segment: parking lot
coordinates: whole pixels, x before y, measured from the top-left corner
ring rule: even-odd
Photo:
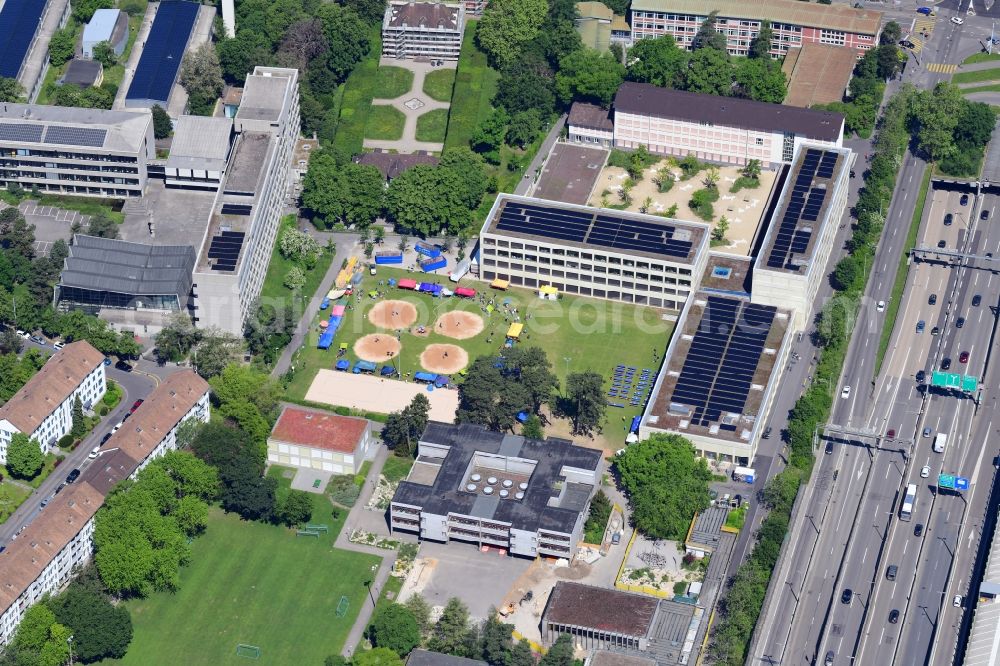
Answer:
[[[85,230],[91,216],[82,214],[76,211],[67,210],[53,206],[38,206],[36,201],[28,200],[21,203],[18,207],[29,224],[35,226],[35,251],[38,256],[47,256],[51,249],[52,244],[59,239],[69,241],[71,234],[71,227],[77,223]],[[11,207],[8,203],[0,202],[0,210]]]

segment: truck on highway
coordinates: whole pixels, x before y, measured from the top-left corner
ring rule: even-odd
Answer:
[[[908,521],[911,519],[916,497],[917,487],[915,484],[909,484],[906,489],[903,501],[900,508],[899,516],[901,520]]]
[[[937,453],[943,453],[947,442],[947,435],[943,433],[938,433],[935,437],[933,445],[933,451]]]

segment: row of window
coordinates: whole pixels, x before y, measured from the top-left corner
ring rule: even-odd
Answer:
[[[94,176],[70,174],[57,171],[42,172],[14,169],[0,169],[0,178],[13,179],[38,179],[68,181],[75,182],[104,183],[126,185],[138,185],[140,180],[129,178]]]
[[[681,268],[679,269],[673,266],[628,258],[623,258],[564,248],[552,248],[530,244],[519,241],[513,241],[488,237],[484,237],[482,243],[484,248],[494,247],[507,248],[514,250],[524,250],[528,252],[536,252],[542,255],[549,254],[571,258],[578,258],[583,261],[598,264],[620,265],[646,271],[657,271],[663,273],[678,273],[682,275],[691,275],[691,269]],[[565,265],[561,263],[552,262],[556,265]],[[491,252],[484,250],[484,255]]]
[[[105,162],[130,163],[134,164],[138,162],[137,157],[111,155],[104,153],[77,153],[60,151],[17,148],[6,148],[0,147],[0,156],[12,157],[17,156],[30,156],[48,158]]]
[[[75,162],[53,162],[30,159],[0,159],[0,166],[11,167],[44,168],[49,170],[68,171],[76,170],[105,173],[139,174],[138,166],[118,166],[101,163],[89,163],[82,164]]]
[[[129,197],[141,195],[141,191],[137,189],[132,190],[121,188],[82,186],[51,184],[44,182],[31,183],[31,187],[37,187],[40,191],[49,192],[108,197]],[[5,180],[0,173],[0,186],[5,188],[12,184],[21,184],[16,181]]]
[[[672,310],[679,310],[683,305],[685,296],[679,299],[667,298],[662,298],[641,293],[622,292],[617,290],[609,290],[601,288],[594,288],[567,283],[559,286],[560,290],[565,293],[605,299]],[[551,283],[547,280],[541,280],[484,268],[482,274],[483,280],[490,281],[497,278],[508,280],[512,285],[533,288]]]
[[[657,273],[649,272],[639,272],[610,268],[596,264],[582,266],[576,262],[556,260],[550,260],[546,257],[541,257],[500,250],[483,253],[484,265],[501,265],[506,268],[523,268],[536,271],[540,274],[558,277],[568,277],[572,278],[580,275],[580,270],[600,275],[605,274],[633,279],[645,280],[647,282],[674,284],[689,284],[690,280],[680,280]],[[569,269],[576,269],[567,272],[557,269],[548,269],[546,265],[564,266]],[[494,257],[516,260],[514,262],[498,261]],[[535,264],[538,268],[522,265],[525,261]]]

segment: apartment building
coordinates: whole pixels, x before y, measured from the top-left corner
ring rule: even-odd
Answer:
[[[243,325],[260,293],[269,263],[286,196],[290,188],[291,157],[300,132],[298,88],[298,70],[259,66],[247,77],[241,102],[233,122],[236,137],[204,236],[198,246],[198,258],[192,278],[195,303],[195,321],[200,328],[215,326],[238,335],[242,333]]]
[[[700,26],[712,11],[717,11],[716,29],[726,36],[729,54],[746,56],[752,41],[759,32],[763,21],[770,21],[773,33],[771,57],[780,58],[790,49],[810,42],[852,48],[859,58],[869,49],[876,45],[882,18],[882,12],[865,9],[857,9],[847,4],[826,5],[788,0],[719,0],[709,3],[698,0],[633,0],[631,7],[631,26],[633,40],[671,35],[682,48],[690,49]]]
[[[116,484],[135,475],[153,459],[176,446],[176,431],[189,417],[208,421],[208,384],[191,370],[174,373],[160,384],[119,431],[102,448],[102,454],[85,470],[74,484],[68,485],[0,556],[0,646],[9,643],[27,609],[46,595],[56,593],[68,584],[77,570],[91,559],[93,552],[94,517],[107,495]]]
[[[7,103],[0,105],[0,187],[8,188],[15,184],[25,189],[35,188],[44,193],[113,198],[138,197],[142,195],[147,179],[147,163],[155,158],[152,118],[150,112],[131,112]]]
[[[709,243],[709,227],[705,224],[675,221],[656,216],[600,209],[501,193],[497,199],[480,232],[480,269],[483,280],[503,279],[514,285],[532,288],[550,285],[564,292],[679,311],[686,300],[703,268]]]
[[[72,408],[78,396],[84,409],[89,410],[102,398],[106,390],[104,356],[86,341],[77,341],[69,344],[49,358],[45,364],[10,400],[0,407],[0,463],[6,463],[7,448],[14,434],[23,433],[37,441],[43,452],[72,430]]]
[[[742,165],[753,159],[759,160],[766,169],[790,163],[803,144],[808,143],[831,148],[841,148],[843,140],[844,117],[837,113],[661,88],[650,84],[626,82],[619,88],[614,101],[614,146],[632,150],[643,144],[651,153],[683,157],[691,153],[703,161]]]
[[[422,539],[443,542],[457,540],[501,548],[512,554],[532,558],[539,556],[572,558],[580,541],[590,499],[600,479],[602,458],[599,450],[584,448],[563,439],[530,440],[520,436],[493,432],[477,425],[430,422],[419,440],[417,460],[406,479],[399,484],[390,505],[390,529],[418,533]]]
[[[434,58],[458,60],[465,24],[466,6],[424,2],[390,2],[385,11],[382,28],[382,56],[392,58]]]

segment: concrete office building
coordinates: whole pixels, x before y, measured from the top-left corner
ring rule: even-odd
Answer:
[[[457,60],[460,53],[465,24],[465,6],[425,2],[390,2],[386,8],[382,26],[382,56],[392,58],[435,58]]]
[[[104,445],[100,457],[83,472],[75,483],[67,486],[0,556],[0,646],[9,643],[27,609],[47,595],[58,593],[91,558],[93,553],[94,516],[113,487],[124,479],[132,478],[154,458],[176,447],[176,433],[179,426],[189,418],[208,421],[208,384],[192,371],[188,370],[173,374],[160,384],[119,431]]]
[[[174,135],[166,162],[163,166],[163,176],[167,187],[209,190],[214,191],[218,189],[229,158],[235,136],[233,128],[234,120],[227,117],[205,117],[184,115],[174,122]]]
[[[672,35],[680,47],[690,49],[700,26],[712,11],[718,11],[715,27],[726,36],[729,54],[745,56],[763,21],[770,21],[773,33],[771,55],[776,58],[784,56],[788,50],[811,42],[851,48],[859,58],[869,49],[877,45],[882,16],[880,11],[853,8],[847,4],[824,5],[793,0],[715,0],[709,4],[702,0],[634,0],[631,4],[631,26],[633,40]]]
[[[494,204],[480,232],[480,269],[483,280],[504,279],[514,285],[530,288],[551,285],[563,292],[674,310],[682,308],[703,269],[709,244],[709,227],[705,224],[675,221],[656,216],[592,208],[501,193]]]
[[[5,187],[16,184],[25,189],[37,188],[44,193],[113,198],[138,197],[142,195],[147,179],[147,162],[155,158],[152,118],[150,112],[129,112],[5,103],[0,105],[0,186]]]
[[[600,479],[602,451],[576,446],[569,440],[550,438],[543,441],[489,431],[479,425],[430,422],[419,440],[417,460],[406,479],[399,484],[390,506],[390,529],[418,533],[422,539],[443,542],[456,540],[504,549],[511,554],[534,558],[538,556],[572,558],[580,541],[590,499]]]
[[[377,441],[372,433],[370,424],[366,419],[339,415],[324,411],[290,406],[285,406],[267,441],[267,458],[269,463],[342,474],[359,474],[364,461],[373,457],[377,449]]]
[[[86,341],[78,341],[68,344],[48,359],[43,367],[9,400],[0,407],[0,463],[6,463],[8,447],[14,434],[22,433],[37,441],[43,452],[72,430],[72,411],[75,400],[79,398],[84,409],[89,410],[102,398],[106,390],[104,356]]]
[[[794,314],[791,327],[797,332],[804,329],[820,285],[827,275],[826,266],[833,247],[833,241],[847,205],[850,171],[853,165],[854,153],[846,149],[835,149],[805,144],[799,152],[782,189],[779,200],[753,269],[752,302],[790,309]]]
[[[198,246],[198,258],[193,277],[196,324],[203,328],[215,326],[239,335],[254,303],[260,294],[270,259],[289,183],[292,154],[300,132],[298,88],[298,70],[259,66],[247,77],[241,102],[233,122],[236,137],[204,236]]]
[[[661,88],[650,84],[626,82],[619,88],[614,101],[614,146],[632,150],[643,144],[651,153],[683,157],[691,153],[700,159],[720,163],[742,165],[757,158],[766,169],[790,163],[804,143],[833,148],[843,146],[844,117],[837,113]]]
[[[974,604],[972,625],[965,651],[963,666],[994,666],[1000,662],[1000,523],[990,536],[988,548],[988,558],[979,581],[970,581],[970,591],[966,599],[966,606]]]

